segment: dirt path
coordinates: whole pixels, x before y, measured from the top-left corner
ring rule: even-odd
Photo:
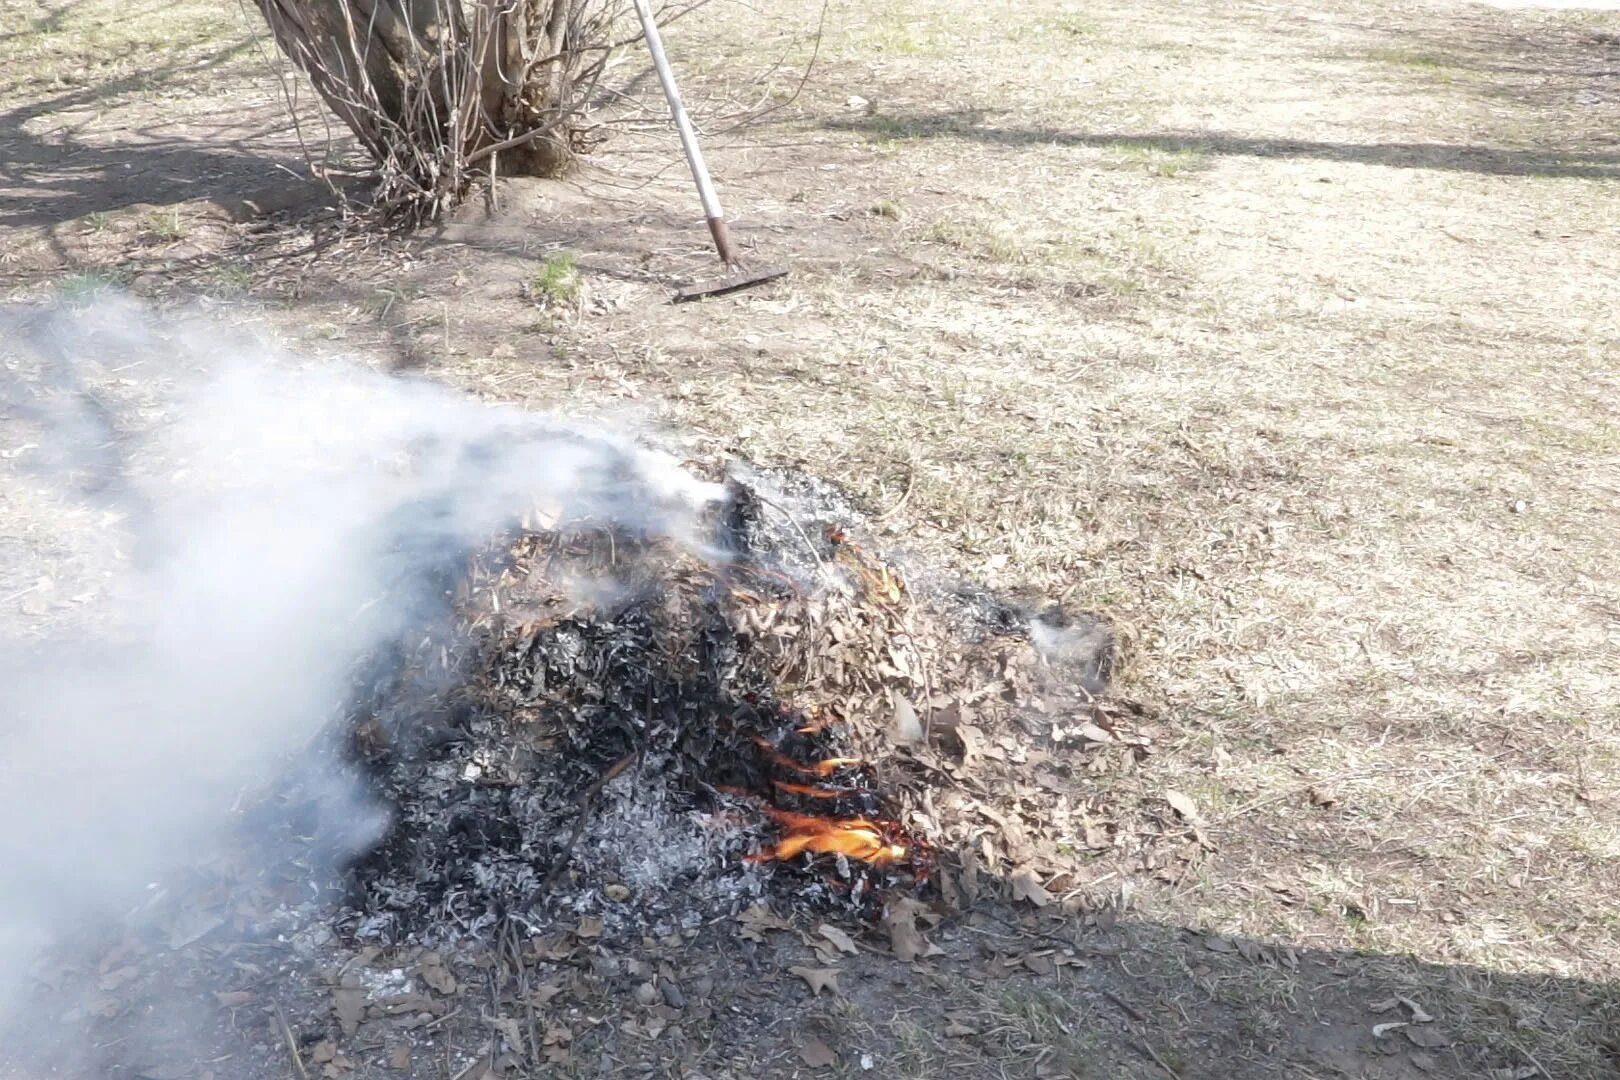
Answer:
[[[832,1046],[876,1052],[883,1075],[1178,1076],[1613,1076],[1620,781],[1620,434],[1613,403],[1620,388],[1620,15],[1451,3],[1212,4],[884,3],[835,8],[804,93],[763,121],[729,133],[719,113],[793,90],[815,16],[792,5],[716,5],[670,35],[715,132],[712,156],[745,244],[795,267],[785,286],[707,305],[664,306],[667,285],[708,266],[668,139],[627,131],[578,185],[509,185],[429,238],[307,254],[300,224],[227,211],[296,150],[264,75],[233,51],[241,29],[213,23],[155,76],[145,54],[67,88],[58,35],[88,33],[33,25],[55,5],[12,1],[0,45],[35,64],[0,89],[0,282],[21,298],[87,272],[135,283],[142,292],[253,298],[320,350],[355,349],[492,396],[608,414],[632,410],[689,435],[696,455],[738,454],[835,478],[881,521],[887,543],[996,585],[1102,612],[1125,637],[1120,692],[1151,704],[1161,739],[1146,762],[1094,776],[1098,806],[1122,839],[1153,827],[1167,789],[1193,797],[1215,850],[1185,866],[1140,865],[1124,841],[1097,856],[1078,917],[1092,966],[1007,985],[871,966],[864,995],[791,1002]],[[554,303],[534,291],[544,259],[577,252],[584,294]],[[779,1076],[801,1069],[791,1026],[761,1027],[757,1052]],[[994,1018],[995,1038],[949,1034],[939,1002]],[[229,92],[256,86],[251,110]]]

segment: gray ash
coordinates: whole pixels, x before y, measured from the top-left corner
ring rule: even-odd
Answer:
[[[808,799],[775,783],[801,781],[792,764],[845,756],[854,751],[848,731],[835,724],[817,727],[779,698],[769,641],[748,629],[747,606],[802,600],[794,575],[779,569],[778,548],[752,548],[720,565],[604,527],[530,533],[474,561],[459,596],[460,627],[453,633],[425,632],[411,652],[393,658],[394,676],[357,724],[355,746],[394,817],[386,839],[351,868],[351,903],[342,928],[358,939],[390,943],[483,933],[508,918],[537,928],[563,915],[598,915],[608,930],[668,929],[743,907],[768,889],[791,890],[798,900],[871,914],[876,898],[894,884],[916,885],[912,869],[811,854],[773,866],[747,861],[771,833],[763,807],[832,816],[893,816],[887,800],[862,769],[849,768],[828,777],[838,796]],[[764,540],[804,546],[806,536],[785,537],[758,527],[759,503],[736,496],[718,531],[732,549]]]

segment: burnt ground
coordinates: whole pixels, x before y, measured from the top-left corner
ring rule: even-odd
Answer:
[[[882,929],[831,919],[855,939],[852,955],[817,930],[830,916],[777,898],[784,929],[723,917],[626,942],[557,920],[530,945],[539,1032],[513,1070],[528,1074],[1019,1076],[1601,1076],[1614,1074],[1615,709],[1615,341],[1616,27],[1613,14],[1350,0],[1316,8],[1138,3],[1107,13],[1037,2],[1008,11],[945,2],[836,12],[804,89],[793,98],[815,25],[808,12],[715,5],[672,35],[741,239],[758,259],[792,264],[786,283],[719,303],[668,307],[668,290],[709,270],[674,148],[638,96],[602,155],[571,183],[506,183],[428,235],[387,239],[340,230],[304,170],[278,87],[229,13],[176,4],[124,16],[104,4],[0,3],[0,281],[15,300],[118,283],[161,302],[205,300],[316,352],[426,374],[484,396],[614,419],[630,412],[686,433],[701,461],[741,457],[832,479],[868,518],[873,543],[914,578],[981,581],[1013,600],[1101,612],[1122,641],[1113,694],[1143,707],[1133,726],[1154,752],[1122,747],[1063,774],[1102,831],[1064,900],[1037,909],[1004,858],[979,896],[927,932],[943,953],[901,964]],[[182,985],[220,1055],[173,1058],[161,1024],[142,1023],[152,1048],[117,1052],[148,1075],[295,1076],[287,1031],[308,1074],[470,1076],[507,1015],[486,989],[503,962],[497,945],[432,956],[341,941],[252,942],[208,921],[123,942],[91,965],[114,1022],[140,1014],[144,986]],[[17,592],[60,574],[32,522],[8,537]],[[1037,823],[1053,800],[990,792],[993,813]],[[1135,838],[1172,832],[1196,858],[1151,859]],[[358,991],[402,1024],[343,1026]],[[48,617],[66,586],[10,601]],[[1189,833],[1167,792],[1191,799],[1205,843]],[[818,994],[793,967],[839,971]]]

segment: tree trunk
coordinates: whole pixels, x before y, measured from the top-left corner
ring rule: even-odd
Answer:
[[[554,174],[571,162],[567,124],[578,105],[573,86],[584,71],[599,72],[613,8],[606,0],[256,0],[283,51],[308,74],[320,95],[380,165],[386,185],[392,175],[429,216],[457,197],[472,171],[497,165],[501,174]]]

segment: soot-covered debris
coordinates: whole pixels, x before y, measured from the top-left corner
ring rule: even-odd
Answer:
[[[282,788],[244,809],[252,846],[174,886],[152,910],[162,938],[188,942],[183,949],[147,954],[140,977],[98,1007],[107,1018],[135,1017],[146,988],[190,977],[222,1001],[251,1001],[265,1026],[251,1052],[273,1057],[289,1039],[328,1075],[343,1075],[342,1054],[427,1053],[440,1031],[484,1023],[465,995],[488,995],[495,1034],[482,1036],[487,1070],[545,1066],[707,1020],[706,987],[724,981],[720,956],[741,947],[773,950],[805,916],[820,921],[821,973],[852,947],[927,964],[940,954],[941,922],[991,896],[1034,907],[1068,905],[1099,867],[1183,876],[1208,843],[1195,827],[1158,809],[1112,805],[1097,773],[1141,767],[1158,735],[1143,712],[1097,697],[1111,663],[1112,637],[1088,616],[1004,606],[982,590],[914,589],[871,545],[845,506],[756,478],[736,485],[706,547],[632,536],[605,523],[535,521],[484,551],[445,565],[443,607],[358,675],[355,705],[310,760],[343,755],[389,818],[381,839],[325,891],[321,801],[330,769],[288,776]],[[264,1004],[253,987],[307,984],[310,992]],[[627,993],[633,1015],[616,1027],[593,1027]],[[83,957],[91,978],[118,959]],[[727,1038],[751,1037],[731,1013]]]
[[[1116,845],[1116,831],[1083,793],[1081,781],[1108,760],[1139,761],[1152,746],[1098,698],[1112,665],[1113,635],[1096,619],[1056,611],[1016,612],[983,595],[914,596],[896,570],[853,536],[849,510],[815,490],[787,492],[756,476],[735,481],[708,551],[629,536],[605,523],[538,523],[474,558],[455,591],[453,626],[433,622],[374,679],[353,731],[353,753],[394,815],[387,838],[352,868],[349,903],[337,929],[359,943],[433,945],[514,922],[537,934],[562,917],[599,919],[604,932],[679,932],[771,897],[876,923],[896,895],[955,905],[983,872],[1043,881],[1042,895],[1059,896],[1074,884],[1077,859]]]
[[[536,927],[556,913],[599,916],[608,929],[669,931],[748,904],[777,883],[804,902],[873,916],[889,889],[928,889],[934,860],[927,838],[902,821],[905,776],[895,773],[873,703],[892,709],[891,684],[925,687],[917,646],[903,634],[887,634],[876,656],[873,628],[904,623],[909,600],[894,574],[834,531],[787,518],[740,486],[719,529],[720,558],[587,525],[533,530],[475,559],[458,597],[459,625],[451,632],[427,631],[356,728],[355,749],[395,814],[389,836],[353,869],[353,916],[347,929],[363,942],[425,941],[484,931],[507,918]]]

